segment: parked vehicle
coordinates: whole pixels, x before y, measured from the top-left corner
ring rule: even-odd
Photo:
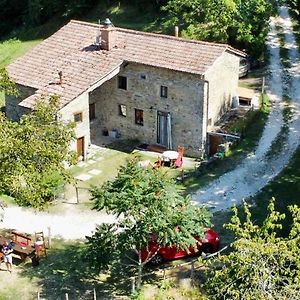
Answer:
[[[141,257],[143,262],[150,258],[150,263],[154,265],[158,265],[164,261],[167,261],[186,257],[191,255],[200,254],[201,252],[208,253],[212,253],[218,251],[220,246],[220,238],[218,234],[214,231],[212,229],[208,229],[205,233],[205,237],[201,240],[197,235],[195,238],[197,241],[197,247],[191,247],[187,250],[181,249],[174,246],[167,246],[159,248],[159,246],[156,241],[157,239],[155,234],[151,235],[148,245],[148,247],[144,249],[141,253]]]
[[[250,66],[249,62],[247,58],[242,58],[240,59],[239,70],[239,78],[241,78],[247,75],[249,71],[250,67]]]

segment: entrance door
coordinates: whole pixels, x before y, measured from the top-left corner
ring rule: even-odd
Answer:
[[[157,113],[158,119],[157,138],[157,142],[162,145],[168,148],[168,149],[172,149],[172,141],[171,122],[171,117],[170,113],[169,113],[158,111]]]
[[[77,156],[78,160],[83,160],[84,158],[84,137],[81,137],[77,139]]]

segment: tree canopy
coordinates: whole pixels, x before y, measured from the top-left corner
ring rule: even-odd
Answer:
[[[52,97],[41,99],[36,105],[33,112],[23,116],[19,122],[15,122],[7,119],[4,114],[0,114],[0,191],[13,196],[20,205],[29,205],[37,208],[41,208],[53,199],[57,186],[70,178],[68,172],[65,168],[65,163],[70,164],[74,163],[75,154],[69,151],[69,147],[70,143],[74,137],[74,125],[71,123],[65,123],[59,120],[58,110],[59,98],[52,95]]]
[[[246,220],[242,222],[235,207],[233,210],[234,214],[230,222],[226,227],[234,232],[236,238],[232,245],[232,251],[228,254],[222,255],[207,263],[209,270],[207,276],[208,279],[205,285],[206,290],[210,296],[209,299],[298,299],[300,290],[300,219],[300,209],[296,206],[289,207],[293,220],[290,229],[288,237],[282,237],[280,234],[282,227],[282,221],[286,216],[274,210],[274,198],[268,206],[268,214],[261,227],[257,225],[251,219],[251,213],[248,205],[244,203],[244,208]]]
[[[214,0],[210,1],[206,0],[169,0],[166,5],[162,8],[167,14],[165,21],[166,26],[172,26],[179,25],[182,29],[182,35],[186,37],[217,42],[225,42],[242,49],[246,49],[254,58],[258,58],[261,54],[264,47],[265,38],[268,31],[268,24],[269,18],[275,11],[276,6],[275,1],[263,0]]]
[[[8,74],[5,68],[0,68],[0,92],[4,92],[8,95],[17,95],[18,93],[18,91],[14,82],[10,79]]]
[[[141,276],[142,268],[153,257],[148,257],[146,261],[141,262],[141,250],[147,247],[150,234],[154,232],[157,236],[157,243],[162,246],[169,245],[174,245],[182,247],[186,249],[190,246],[196,246],[195,234],[203,238],[205,229],[210,225],[210,214],[205,208],[192,205],[190,199],[181,196],[176,187],[176,184],[162,171],[149,168],[141,168],[138,163],[138,158],[134,157],[128,161],[128,163],[120,169],[118,175],[114,181],[109,181],[101,187],[95,187],[92,191],[94,204],[94,208],[98,210],[105,210],[108,214],[113,214],[118,218],[115,224],[109,225],[105,224],[98,227],[94,235],[88,238],[89,251],[88,252],[89,259],[92,263],[94,268],[99,269],[110,264],[114,261],[118,263],[122,255],[127,251],[133,249],[136,255],[135,258],[130,258],[138,268],[139,279]]]

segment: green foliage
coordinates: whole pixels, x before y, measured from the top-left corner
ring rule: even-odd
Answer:
[[[145,263],[141,261],[140,251],[147,246],[150,233],[156,233],[158,245],[174,245],[182,247],[186,249],[190,246],[196,246],[196,242],[193,236],[198,235],[203,237],[204,232],[204,228],[210,226],[210,214],[205,208],[192,205],[190,199],[180,195],[174,182],[162,171],[149,168],[141,168],[138,163],[139,157],[132,157],[125,166],[121,167],[117,177],[114,181],[109,181],[101,187],[96,187],[91,190],[94,203],[94,208],[98,210],[105,210],[107,213],[115,215],[118,219],[114,225],[103,225],[98,227],[94,235],[88,239],[89,248],[91,249],[90,254],[98,258],[91,259],[95,267],[101,268],[108,261],[119,260],[118,257],[123,255],[126,250],[134,249],[137,258],[129,258],[139,269],[139,277],[143,266],[153,257],[148,257]]]
[[[18,93],[15,83],[10,79],[7,72],[4,68],[0,68],[0,93],[3,92],[4,92],[8,95],[17,95]]]
[[[242,49],[244,48],[255,58],[259,58],[264,48],[264,43],[268,28],[268,22],[269,18],[275,11],[275,1],[259,0],[246,0],[242,1],[238,0],[214,0],[210,1],[204,0],[169,0],[162,9],[168,13],[164,24],[168,27],[179,25],[182,29],[182,35],[191,38],[219,42],[227,42]]]
[[[300,215],[300,209],[296,206],[289,207],[293,220],[288,237],[284,238],[280,236],[282,225],[285,215],[274,210],[274,199],[269,203],[268,210],[268,215],[261,226],[256,225],[252,220],[250,209],[246,203],[244,204],[245,222],[241,221],[236,208],[232,209],[234,214],[230,223],[225,226],[235,234],[235,240],[232,244],[232,252],[218,257],[214,260],[206,263],[209,268],[205,285],[206,290],[212,299],[297,299],[300,289],[299,281],[300,275],[300,249],[299,245]]]
[[[41,99],[37,104],[33,112],[23,116],[19,122],[14,122],[6,119],[4,115],[0,116],[0,181],[0,190],[14,196],[19,204],[32,206],[37,208],[41,208],[53,199],[59,186],[65,181],[70,179],[69,173],[64,166],[65,163],[71,164],[75,162],[74,153],[69,151],[69,145],[74,137],[73,123],[67,124],[60,120],[57,112],[59,103],[58,97],[51,97],[48,99]]]

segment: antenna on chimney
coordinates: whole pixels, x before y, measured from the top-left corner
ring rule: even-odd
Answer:
[[[174,33],[175,37],[178,37],[179,35],[179,28],[180,27],[176,26],[175,27]]]
[[[97,30],[96,35],[95,45],[98,47],[100,47],[101,42],[101,38],[100,25],[100,18],[98,21],[98,26]]]
[[[63,75],[61,70],[58,71],[59,79],[59,83],[58,84],[62,85],[63,79],[62,77]]]

